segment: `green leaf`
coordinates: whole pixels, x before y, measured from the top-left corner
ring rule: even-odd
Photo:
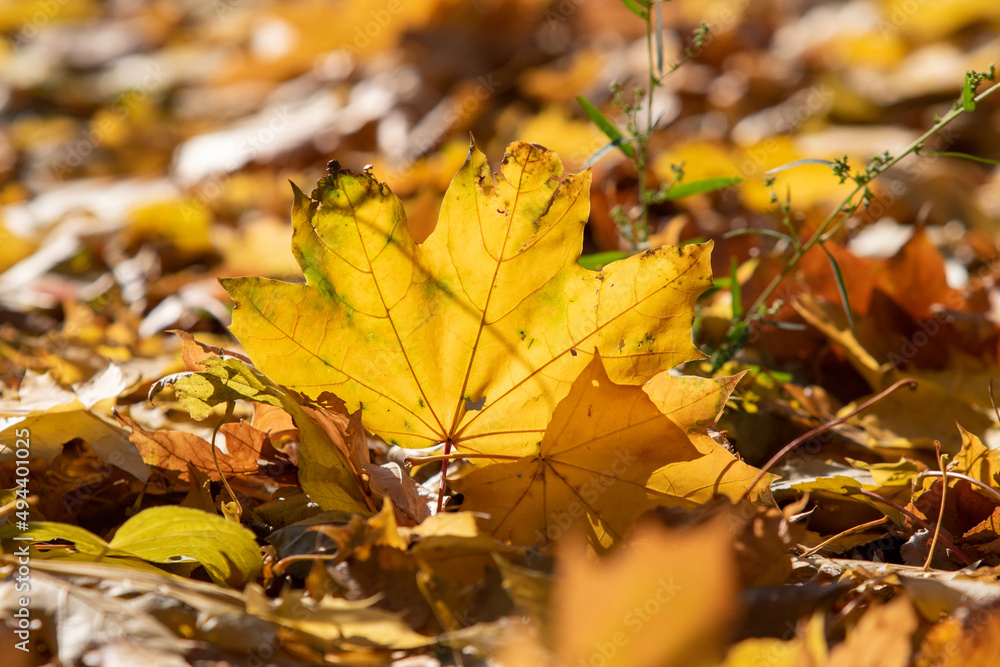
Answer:
[[[643,20],[647,20],[648,16],[648,9],[651,4],[648,0],[621,0],[627,9]]]
[[[633,146],[627,141],[615,124],[596,107],[590,102],[581,96],[577,96],[577,100],[587,115],[594,123],[612,142],[616,146],[627,156],[631,159],[635,159],[635,154]]]
[[[976,107],[975,96],[975,89],[973,85],[973,72],[967,72],[965,76],[961,97],[961,104],[963,109],[968,112],[974,111]]]
[[[656,199],[660,201],[674,200],[689,196],[710,192],[741,183],[742,179],[734,177],[719,177],[706,179],[680,184],[672,187]]]
[[[62,540],[73,543],[75,551],[96,560],[130,558],[156,563],[198,562],[216,582],[240,588],[247,582],[255,578],[262,566],[261,554],[253,533],[241,526],[216,515],[186,507],[163,506],[146,509],[126,521],[119,529],[110,543],[82,527],[56,522],[29,522],[26,530],[20,530],[13,524],[0,526],[0,539],[9,539],[16,536],[29,537],[35,542]],[[80,557],[76,554],[60,552],[68,557]]]
[[[204,371],[178,374],[160,380],[150,392],[150,400],[165,384],[172,384],[180,402],[196,420],[206,418],[214,406],[236,400],[245,400],[278,406],[288,412],[300,432],[299,457],[299,481],[304,491],[324,510],[369,514],[370,510],[351,465],[332,438],[304,409],[300,401],[288,391],[254,368],[233,357],[210,357],[198,362],[208,368]]]
[[[820,247],[826,255],[834,272],[837,287],[845,312],[851,330],[856,331],[856,327],[854,321],[842,272],[837,261],[825,246],[820,242]]]
[[[737,276],[738,264],[736,257],[731,257],[730,270],[730,284],[732,312],[732,318],[735,320],[741,317],[743,311],[741,293],[741,287]]]
[[[606,251],[580,256],[577,263],[584,268],[591,270],[599,270],[611,263],[628,257],[629,253],[622,251]]]
[[[14,524],[0,525],[0,539],[9,539],[17,536],[30,537],[33,542],[45,542],[55,540],[63,540],[71,542],[75,545],[75,550],[81,553],[95,556],[108,555],[119,555],[126,556],[131,554],[112,551],[107,542],[84,528],[64,523],[41,521],[39,522],[29,522],[26,530],[19,530]]]
[[[156,563],[173,563],[193,560],[200,563],[216,583],[240,587],[255,578],[262,566],[260,550],[252,532],[240,525],[216,515],[190,508],[175,506],[161,506],[147,509],[127,520],[118,530],[109,545],[113,549]]]

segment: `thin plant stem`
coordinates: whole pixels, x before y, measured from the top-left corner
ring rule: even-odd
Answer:
[[[226,413],[216,424],[213,430],[211,438],[210,445],[212,451],[214,464],[224,486],[232,499],[235,506],[235,513],[238,523],[243,511],[242,506],[221,469],[217,454],[217,449],[215,443],[216,437],[222,425],[228,421],[234,413],[235,405],[235,401],[228,401],[227,406]]]
[[[947,469],[946,463],[947,455],[942,455],[939,441],[935,441],[935,447],[937,458],[942,474],[942,486],[941,497],[937,521],[926,560],[923,567],[924,571],[930,570],[932,560],[935,552],[943,521],[948,486]]]
[[[801,444],[833,427],[842,423],[868,408],[904,386],[908,386],[912,389],[918,385],[914,379],[904,379],[896,382],[889,387],[863,403],[846,415],[813,429],[793,440],[771,457],[761,469],[759,473],[745,491],[742,498],[746,499],[750,493],[778,461]]]
[[[875,175],[857,184],[850,194],[846,196],[839,206],[835,207],[808,240],[796,247],[791,258],[778,275],[773,278],[746,312],[745,320],[748,324],[750,319],[767,301],[780,283],[796,266],[799,259],[815,245],[829,240],[843,225],[857,207],[853,202],[856,196],[865,190],[868,184],[876,177],[912,153],[917,152],[926,141],[965,112],[963,106],[957,106],[939,120],[929,129],[900,153],[879,166]],[[978,103],[1000,88],[1000,83],[996,83],[973,99]],[[845,213],[843,219],[831,228],[834,222],[841,213]]]
[[[867,490],[862,488],[857,488],[855,492],[887,505],[898,511],[911,519],[929,532],[934,529],[924,520],[897,503],[876,493]],[[972,565],[973,563],[962,551],[949,540],[942,535],[940,539],[948,549],[952,550],[966,565]]]
[[[800,556],[802,557],[809,557],[830,544],[848,535],[865,530],[869,528],[884,524],[889,521],[889,516],[884,516],[879,519],[858,525],[843,531],[831,537],[817,545],[809,549]]]
[[[918,481],[926,477],[946,477],[952,479],[960,479],[977,486],[985,493],[991,497],[994,501],[1000,504],[1000,492],[981,481],[964,474],[951,471],[946,474],[941,471],[924,471],[917,475],[916,480]]]

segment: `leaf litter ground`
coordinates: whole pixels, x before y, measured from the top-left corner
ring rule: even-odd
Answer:
[[[573,101],[580,93],[600,104],[609,61],[631,67],[621,37],[642,39],[634,17],[613,2],[531,8],[498,3],[451,16],[447,33],[497,37],[452,42],[449,60],[395,71],[375,54],[433,54],[443,3],[410,3],[361,47],[353,34],[381,10],[368,3],[341,3],[330,21],[323,3],[233,7],[223,36],[210,16],[102,8],[84,0],[71,9],[145,43],[144,52],[170,61],[171,79],[133,80],[113,48],[101,56],[72,37],[93,28],[64,16],[26,31],[13,12],[1,18],[16,37],[2,57],[15,94],[4,102],[0,168],[4,206],[0,250],[5,439],[31,426],[30,509],[18,508],[16,460],[3,469],[7,518],[23,510],[38,531],[32,555],[32,658],[66,664],[189,664],[207,657],[233,665],[253,658],[283,664],[392,662],[400,649],[435,663],[570,664],[996,664],[996,640],[997,495],[988,379],[997,374],[995,178],[987,166],[935,156],[873,188],[874,204],[827,246],[842,268],[856,323],[845,322],[826,256],[808,256],[778,291],[774,320],[751,331],[749,346],[718,375],[693,362],[683,368],[698,380],[662,375],[669,365],[699,356],[688,342],[693,300],[708,282],[708,255],[685,245],[700,273],[678,308],[685,327],[645,322],[615,339],[613,316],[570,317],[566,286],[578,288],[578,314],[593,306],[567,237],[581,234],[587,250],[618,251],[612,208],[635,201],[634,175],[611,155],[594,166],[589,222],[582,195],[566,208],[573,234],[531,231],[545,200],[512,200],[529,159],[491,171],[481,155],[463,169],[471,128],[491,157],[519,138],[555,148],[573,172],[601,142]],[[709,19],[714,39],[667,87],[678,118],[656,132],[654,177],[668,183],[682,160],[688,179],[743,178],[728,192],[657,207],[657,244],[712,240],[716,276],[737,276],[748,304],[786,259],[759,238],[721,236],[731,225],[781,229],[762,172],[802,158],[868,157],[912,138],[959,93],[963,70],[988,66],[996,16],[990,3],[960,2],[911,10],[891,1],[876,8],[878,25],[858,42],[865,19],[822,3],[801,18],[778,6],[738,7],[735,20],[721,20],[699,3],[664,3],[667,25],[691,27]],[[295,280],[302,268],[313,300],[275,343],[304,345],[314,360],[211,358],[236,344],[217,336],[229,302],[214,278],[251,274]],[[300,183],[315,182],[334,142],[337,158],[357,169],[373,161],[375,179],[338,170],[339,186],[296,198],[295,227],[308,237],[352,202],[375,208],[386,202],[380,179],[404,200],[355,238],[333,234],[353,277],[322,257],[289,254],[285,175]],[[783,444],[907,376],[921,382],[787,456],[772,487],[781,508],[738,500],[754,475],[726,446],[757,466]],[[435,466],[403,467],[422,447],[448,441],[461,453],[486,455],[448,473],[465,492],[460,511],[433,516],[436,486],[419,484]],[[795,223],[805,237],[837,188],[819,167],[780,171],[775,192],[791,194]],[[354,354],[294,337],[324,318],[409,325],[410,336],[357,337]],[[507,205],[520,242],[500,248],[483,233],[475,256],[452,252],[471,226],[441,235],[437,215],[502,222]],[[996,157],[990,103],[926,150],[955,150]],[[697,303],[697,344],[711,350],[735,309],[725,288]],[[6,539],[5,642],[17,643],[16,543]],[[696,416],[658,409],[698,382],[714,392]],[[456,170],[493,186],[475,203],[442,192]],[[220,474],[208,443],[226,400],[240,398],[233,421],[216,436]],[[164,329],[180,326],[213,345],[185,342],[186,370]],[[580,189],[583,176],[537,176],[538,192]],[[447,355],[419,357],[414,321],[426,315],[434,326],[422,343]],[[185,371],[151,406],[142,401],[153,380]],[[313,386],[275,378],[311,365],[324,378]],[[275,81],[294,79],[292,106],[266,98]],[[233,129],[241,131],[240,161],[219,167]],[[311,127],[302,111],[325,106],[338,120]],[[651,455],[626,473],[611,451]],[[324,51],[351,42],[352,71]],[[345,370],[377,390],[346,395]],[[128,538],[145,521],[158,537],[147,545]],[[402,108],[420,131],[391,134]],[[440,150],[415,161],[427,136],[442,137]],[[304,37],[282,51],[273,40],[285,29]],[[366,437],[366,427],[402,444],[396,451]],[[178,538],[189,510],[209,517]],[[629,359],[630,347],[663,343],[659,352]],[[183,63],[223,62],[216,78]],[[951,457],[945,478],[934,455],[935,440]],[[591,554],[622,538],[629,544],[596,561]],[[478,79],[459,69],[474,62],[495,73]],[[387,373],[403,358],[413,361],[410,376]],[[952,77],[926,77],[928,57]],[[492,494],[489,474],[515,489]],[[595,422],[622,427],[611,435],[590,427]],[[502,65],[517,52],[520,72]],[[377,249],[379,234],[400,242]]]

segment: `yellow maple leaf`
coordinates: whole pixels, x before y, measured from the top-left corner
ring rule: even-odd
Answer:
[[[393,444],[420,448],[447,441],[465,453],[526,455],[536,451],[554,409],[597,350],[612,382],[635,385],[685,360],[701,357],[690,338],[694,299],[710,285],[709,244],[651,250],[592,272],[577,265],[589,208],[590,172],[566,176],[555,153],[534,144],[516,143],[509,147],[499,174],[492,175],[484,154],[473,148],[444,197],[437,226],[421,245],[412,240],[399,199],[374,177],[333,167],[309,198],[295,189],[293,249],[307,282],[295,284],[253,277],[222,281],[236,303],[232,329],[260,370],[278,383],[312,397],[329,390],[345,401],[349,410],[361,409],[364,426]]]
[[[721,493],[738,500],[760,471],[737,460],[706,433],[706,427],[713,424],[741,375],[712,379],[693,377],[676,378],[662,372],[643,387],[613,384],[596,356],[558,407],[540,445],[533,454],[509,463],[495,463],[452,481],[452,486],[466,497],[462,509],[489,514],[484,527],[498,539],[522,545],[546,545],[573,531],[586,532],[593,545],[607,546],[621,539],[642,513],[659,506],[694,507]],[[752,496],[755,500],[767,494],[768,482],[757,485]]]

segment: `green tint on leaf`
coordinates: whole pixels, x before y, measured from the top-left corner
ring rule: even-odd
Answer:
[[[30,537],[34,543],[62,540],[72,543],[75,552],[97,559],[135,558],[155,563],[177,563],[194,561],[202,565],[215,582],[239,588],[256,577],[262,566],[261,554],[253,533],[239,525],[203,511],[177,506],[163,506],[146,509],[126,521],[118,530],[110,543],[87,530],[73,525],[55,522],[29,522],[27,530],[19,530],[13,525],[0,526],[0,539],[9,539],[17,536]]]
[[[118,530],[109,544],[111,548],[155,563],[172,563],[194,560],[203,566],[215,582],[239,587],[254,579],[262,566],[261,554],[253,533],[240,525],[216,515],[190,508],[175,506],[162,506],[146,509],[127,520]]]
[[[329,391],[345,401],[348,411],[360,410],[363,426],[391,444],[420,449],[446,441],[462,452],[521,456],[536,449],[555,408],[598,349],[610,379],[620,384],[641,384],[659,372],[701,355],[690,340],[694,301],[710,285],[709,245],[658,248],[612,263],[596,273],[578,265],[589,210],[590,172],[566,176],[554,152],[533,144],[512,143],[497,175],[492,173],[484,155],[473,147],[443,199],[437,226],[421,245],[412,240],[399,198],[372,176],[338,169],[322,180],[310,197],[295,189],[293,250],[305,276],[305,284],[254,277],[222,280],[236,304],[232,328],[258,369],[279,384],[313,398]]]

